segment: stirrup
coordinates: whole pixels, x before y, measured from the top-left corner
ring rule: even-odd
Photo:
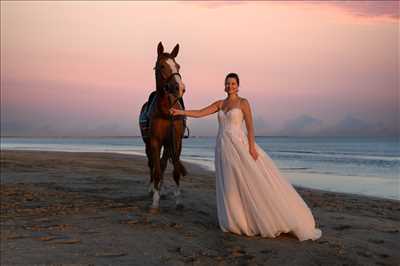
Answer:
[[[190,137],[190,132],[189,128],[185,125],[185,130],[187,130],[187,135],[185,136],[184,134],[183,138],[185,139]]]

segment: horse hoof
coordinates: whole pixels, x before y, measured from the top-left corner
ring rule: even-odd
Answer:
[[[157,214],[160,213],[160,208],[158,207],[150,207],[149,209],[149,213],[153,214]]]
[[[180,203],[178,204],[176,204],[176,209],[179,210],[183,210],[184,209],[184,205]]]

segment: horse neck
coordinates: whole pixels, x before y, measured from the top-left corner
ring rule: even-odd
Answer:
[[[158,108],[159,112],[163,113],[161,114],[169,115],[169,102],[168,95],[164,92],[161,90],[157,90],[157,95],[158,95],[156,104]]]
[[[164,89],[166,81],[164,80],[156,73],[156,89],[158,97],[157,98],[157,105],[160,112],[166,115],[169,115],[169,101],[167,93],[165,93]]]

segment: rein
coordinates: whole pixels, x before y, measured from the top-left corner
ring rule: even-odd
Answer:
[[[170,127],[171,135],[171,156],[172,162],[175,162],[176,160],[176,153],[175,136],[175,132],[173,124],[173,115],[171,114],[169,114]],[[171,100],[169,96],[168,99],[170,103],[170,107],[169,109],[173,107],[176,103],[178,101],[178,97],[177,96],[171,105]]]

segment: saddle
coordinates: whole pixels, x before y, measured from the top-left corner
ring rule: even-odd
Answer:
[[[153,91],[150,95],[148,100],[142,107],[139,118],[139,122],[142,138],[146,139],[150,137],[150,125],[151,119],[150,115],[152,111],[155,107],[155,104],[157,99],[157,95],[156,91]],[[187,117],[185,116],[175,116],[174,115],[173,120],[183,120],[184,128],[188,130],[188,135],[183,137],[188,139],[189,135],[189,130],[186,124],[186,121]],[[179,98],[178,103],[184,111],[185,109],[183,99],[184,98]]]

